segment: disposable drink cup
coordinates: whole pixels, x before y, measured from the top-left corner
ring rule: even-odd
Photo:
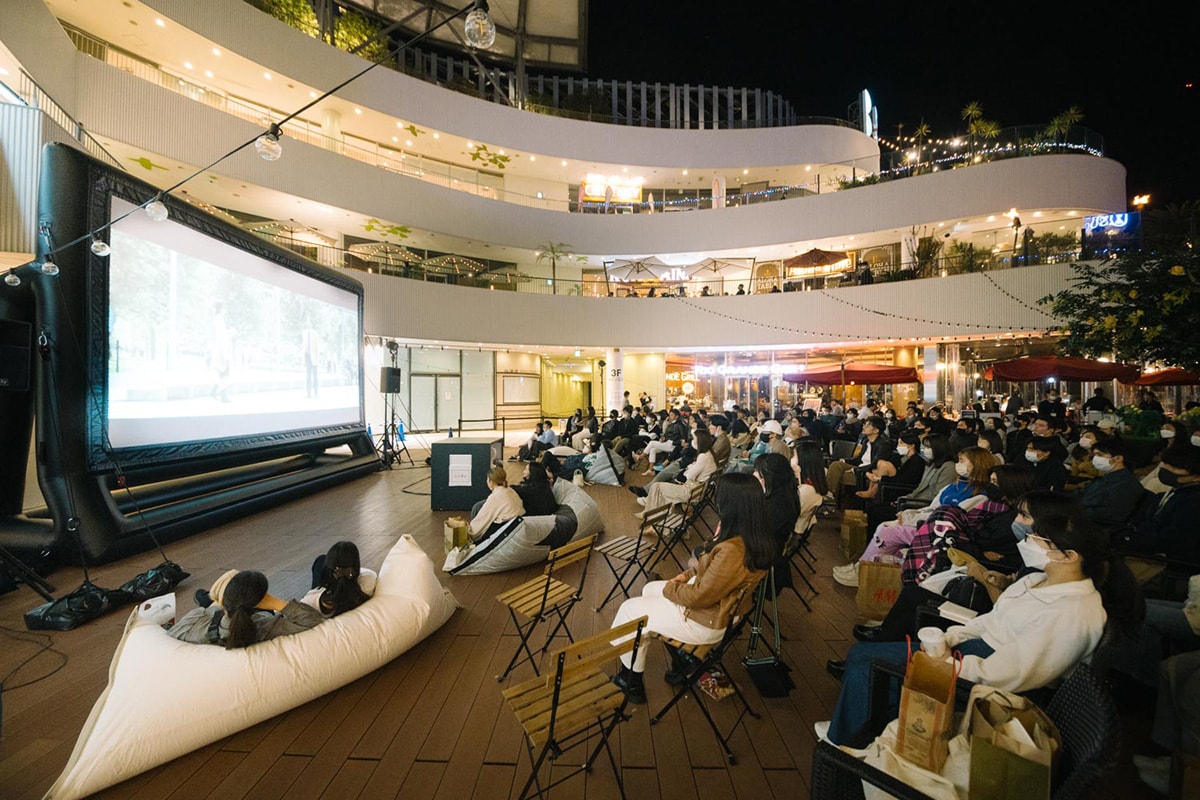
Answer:
[[[938,659],[943,658],[948,654],[948,647],[945,641],[945,632],[936,627],[925,627],[918,630],[918,637],[921,643],[923,649],[930,657]]]

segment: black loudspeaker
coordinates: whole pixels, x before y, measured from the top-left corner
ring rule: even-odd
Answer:
[[[31,324],[25,322],[6,320],[0,320],[0,390],[28,392],[30,383]]]
[[[388,394],[395,394],[401,392],[401,367],[381,367],[379,384],[381,393]]]

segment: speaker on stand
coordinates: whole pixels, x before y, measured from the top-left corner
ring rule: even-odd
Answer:
[[[410,464],[415,465],[406,445],[402,424],[398,423],[397,413],[398,397],[402,390],[402,369],[397,366],[399,345],[395,342],[390,340],[387,345],[391,355],[392,365],[381,367],[379,386],[384,398],[385,426],[384,431],[376,445],[381,460],[385,468],[391,469],[393,464],[407,456]]]

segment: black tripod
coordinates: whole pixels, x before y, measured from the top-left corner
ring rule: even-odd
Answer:
[[[391,469],[393,464],[407,456],[411,466],[415,464],[402,437],[399,433],[396,411],[398,400],[395,392],[388,392],[384,391],[384,410],[385,422],[384,431],[378,438],[376,448],[384,468]],[[396,368],[398,359],[398,347],[395,342],[390,341],[387,346],[391,354],[391,367]]]
[[[15,580],[24,583],[36,592],[48,602],[53,602],[55,598],[52,593],[55,588],[5,548],[0,547],[0,566],[6,569]]]

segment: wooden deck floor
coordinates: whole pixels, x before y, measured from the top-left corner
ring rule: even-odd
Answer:
[[[379,670],[317,700],[104,791],[102,798],[197,798],[506,798],[516,795],[530,771],[518,727],[503,705],[497,680],[517,644],[513,629],[495,595],[538,572],[532,568],[496,576],[441,577],[463,606],[444,627],[420,645]],[[835,523],[826,519],[813,537],[820,568],[812,579],[820,591],[809,613],[790,592],[780,602],[783,648],[797,686],[786,699],[761,699],[740,667],[741,649],[727,662],[762,719],[749,719],[731,741],[738,763],[729,766],[692,701],[685,701],[652,728],[648,717],[670,697],[669,687],[657,679],[665,667],[662,648],[652,648],[647,674],[649,700],[617,734],[622,773],[629,798],[805,798],[814,739],[812,722],[829,718],[839,685],[823,671],[826,659],[844,656],[855,615],[853,590],[836,585],[828,575],[839,545]],[[192,606],[191,593],[231,567],[256,568],[268,574],[274,594],[299,597],[308,587],[310,562],[337,538],[356,541],[366,566],[378,565],[399,534],[411,533],[439,566],[443,558],[442,521],[451,514],[429,511],[427,468],[386,471],[169,545],[167,553],[193,575],[178,590],[180,614]],[[5,692],[0,758],[0,797],[10,800],[40,797],[63,768],[91,706],[101,692],[127,614],[118,612],[71,632],[42,636],[25,633],[20,615],[41,601],[24,588],[0,597],[0,626],[18,633],[0,635],[0,675],[4,675],[52,640],[53,649],[37,655],[6,680],[8,686],[37,681]],[[593,611],[613,580],[599,557],[591,561],[585,601],[571,614],[571,631],[584,635],[609,625],[618,603]],[[634,498],[622,487],[593,486],[587,490],[600,503],[606,538],[634,532]],[[617,798],[615,779],[603,759],[592,773],[565,783],[554,794],[566,798]],[[93,569],[92,581],[113,587],[160,561],[154,552]],[[77,568],[61,568],[51,577],[61,593],[76,587],[83,576]],[[533,675],[525,664],[507,682]],[[727,715],[732,700],[714,706]]]

